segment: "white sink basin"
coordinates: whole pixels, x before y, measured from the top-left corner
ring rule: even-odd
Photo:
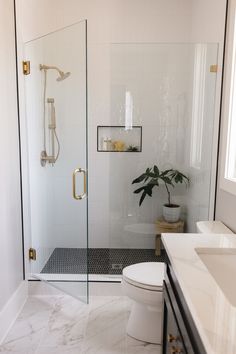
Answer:
[[[225,295],[228,300],[232,305],[236,307],[236,248],[196,248],[195,250],[200,258],[207,268]]]

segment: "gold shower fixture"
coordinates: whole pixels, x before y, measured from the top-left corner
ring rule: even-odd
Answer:
[[[57,135],[56,128],[56,115],[55,111],[54,98],[46,98],[47,80],[47,70],[56,70],[59,75],[56,80],[61,82],[70,76],[70,72],[66,72],[66,73],[61,70],[56,66],[51,66],[43,64],[39,64],[39,70],[44,72],[44,79],[43,102],[43,121],[44,133],[43,150],[41,151],[40,158],[41,166],[44,167],[47,162],[53,166],[57,160],[59,156],[60,148],[60,143]],[[51,150],[49,154],[47,153],[46,134],[46,102],[50,108],[50,120],[48,124],[48,127],[50,134],[51,139],[50,140]],[[57,143],[57,153],[55,153],[55,138]]]

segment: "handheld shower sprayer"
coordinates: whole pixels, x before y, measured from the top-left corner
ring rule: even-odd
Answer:
[[[43,118],[44,140],[44,147],[41,153],[40,158],[41,164],[44,168],[47,162],[53,166],[57,160],[60,152],[60,143],[57,135],[56,128],[56,116],[54,102],[54,98],[50,98],[46,99],[47,77],[47,71],[51,69],[57,71],[59,75],[56,80],[61,82],[70,76],[70,72],[64,72],[55,66],[51,66],[40,64],[39,69],[44,72],[44,79],[43,102]],[[50,105],[51,119],[48,128],[51,133],[51,153],[49,156],[47,152],[46,135],[46,103]],[[55,156],[55,148],[54,137],[57,142],[57,153]]]

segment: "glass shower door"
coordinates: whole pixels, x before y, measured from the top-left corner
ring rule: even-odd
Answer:
[[[88,231],[87,222],[87,59],[86,20],[78,23],[29,42],[25,44],[25,57],[30,63],[30,74],[25,77],[26,97],[27,135],[31,224],[31,246],[36,255],[36,259],[31,260],[31,269],[32,277],[45,281],[66,292],[87,302],[87,281],[88,277],[87,264]]]

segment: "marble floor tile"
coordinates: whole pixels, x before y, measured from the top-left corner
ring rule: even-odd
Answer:
[[[83,354],[81,347],[75,348],[77,347],[71,348],[63,347],[57,348],[59,347],[39,347],[35,353],[36,354]]]
[[[55,347],[65,349],[77,348],[81,348],[82,342],[85,336],[86,327],[88,318],[89,310],[88,306],[73,298],[69,296],[64,296],[59,298],[54,307],[49,318],[48,323],[45,329],[44,336],[40,343],[40,347]]]
[[[39,297],[29,297],[23,310],[10,331],[4,342],[0,347],[0,353],[35,354],[160,354],[161,350],[160,346],[142,342],[132,338],[126,335],[126,326],[131,307],[131,301],[124,296],[99,296],[91,297],[89,306],[81,303],[81,302],[69,296],[43,296]]]
[[[103,353],[125,353],[125,329],[130,307],[126,297],[112,297],[101,303],[98,303],[99,300],[95,300],[93,304],[94,299],[91,300],[88,323],[83,348],[84,353],[88,354]]]
[[[8,334],[4,342],[0,347],[0,353],[10,353],[8,352],[29,354],[34,353],[36,349],[39,344],[44,332],[45,328],[47,324],[53,307],[56,301],[55,297],[43,296],[45,297],[29,297],[21,313],[17,319],[15,323]]]
[[[126,335],[126,349],[125,354],[161,354],[161,346],[148,343],[139,341]]]

